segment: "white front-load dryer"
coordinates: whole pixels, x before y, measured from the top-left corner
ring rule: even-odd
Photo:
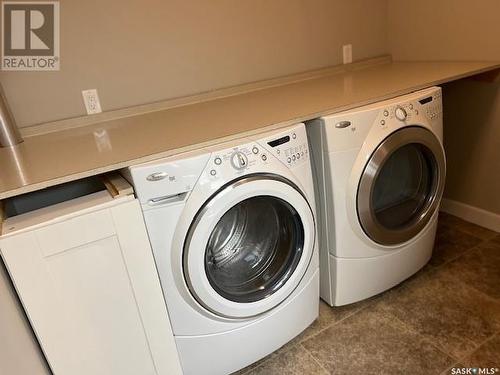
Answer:
[[[303,123],[288,128],[238,140],[129,168],[123,173],[133,184],[141,204],[184,374],[227,374],[242,368],[274,351],[305,329],[318,315],[319,287],[319,271],[312,176],[306,132]]]
[[[313,154],[313,166],[317,192],[321,278],[320,295],[331,305],[344,305],[370,297],[396,285],[423,267],[431,257],[436,230],[438,210],[445,179],[445,156],[442,144],[442,104],[440,88],[434,87],[400,97],[314,120],[307,124],[308,133]]]

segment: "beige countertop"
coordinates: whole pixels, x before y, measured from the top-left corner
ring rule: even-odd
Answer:
[[[103,119],[97,115],[98,123],[25,137],[25,141],[16,147],[0,149],[0,199],[6,198],[65,182],[102,173],[226,140],[284,126],[396,96],[420,89],[499,68],[500,62],[394,62],[378,59],[371,62],[344,68],[339,67],[313,74],[307,79],[307,75],[300,75],[290,80],[282,79],[261,86],[257,84],[247,85],[245,90],[221,90],[221,97],[212,94],[203,99],[200,95],[195,103],[179,105],[164,109],[133,115],[133,109],[121,112],[128,117]]]

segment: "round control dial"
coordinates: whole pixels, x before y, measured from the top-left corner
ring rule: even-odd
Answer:
[[[405,109],[401,107],[397,107],[395,110],[395,115],[398,120],[403,121],[407,118],[407,113]]]
[[[241,170],[247,167],[248,162],[248,158],[247,157],[244,153],[237,151],[231,155],[231,163],[234,168],[238,170]]]

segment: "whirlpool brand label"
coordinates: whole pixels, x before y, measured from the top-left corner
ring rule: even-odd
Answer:
[[[59,1],[54,1],[2,1],[2,61],[1,66],[2,70],[15,71],[52,71],[60,69],[60,47],[59,24]]]
[[[164,179],[169,176],[168,175],[166,172],[158,172],[151,174],[146,177],[147,180],[152,182],[159,181]]]

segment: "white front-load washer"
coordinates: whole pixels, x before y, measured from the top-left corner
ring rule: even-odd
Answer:
[[[440,88],[434,87],[400,97],[314,120],[307,124],[315,175],[321,272],[320,297],[333,306],[344,305],[370,297],[396,285],[423,267],[431,257],[436,230],[438,209],[445,181],[445,156],[442,144],[442,104]]]
[[[227,374],[242,368],[276,350],[302,331],[317,318],[319,299],[319,269],[316,237],[314,191],[306,132],[303,123],[288,128],[238,140],[129,168],[123,173],[133,184],[141,204],[184,374]]]

